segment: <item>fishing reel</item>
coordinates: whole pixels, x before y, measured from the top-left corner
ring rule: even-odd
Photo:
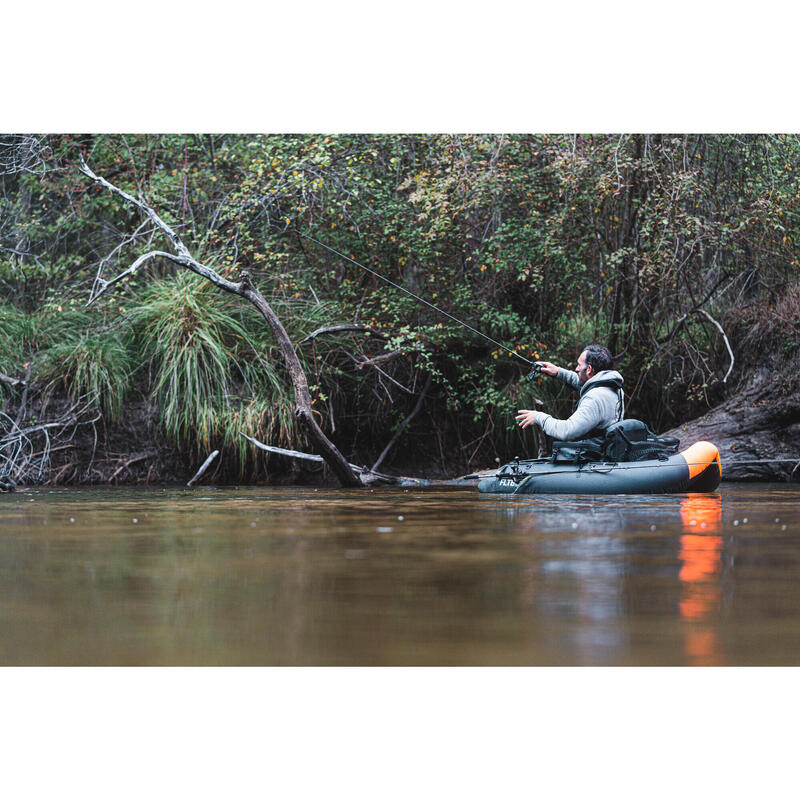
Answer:
[[[527,377],[528,382],[532,380],[540,375],[542,371],[542,365],[539,363],[533,363],[531,370]]]

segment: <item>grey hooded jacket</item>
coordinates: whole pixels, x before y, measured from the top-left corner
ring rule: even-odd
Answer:
[[[561,441],[572,441],[601,433],[611,424],[624,418],[624,395],[622,389],[623,379],[619,372],[612,370],[602,370],[581,386],[576,372],[559,368],[557,378],[575,389],[580,389],[580,396],[574,412],[567,420],[559,420],[546,413],[537,412],[535,422],[548,436]],[[598,385],[610,381],[617,387],[612,389],[609,385]]]

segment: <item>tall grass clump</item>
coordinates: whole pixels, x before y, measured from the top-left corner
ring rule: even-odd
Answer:
[[[198,455],[224,445],[233,453],[240,473],[244,472],[254,450],[240,434],[245,433],[262,441],[284,446],[297,446],[302,439],[294,411],[294,392],[278,346],[268,325],[255,311],[239,299],[221,293],[216,287],[187,271],[172,278],[153,281],[145,290],[132,315],[134,331],[139,341],[144,365],[150,376],[150,391],[158,406],[162,430],[170,441]],[[309,333],[315,323],[324,324],[324,315],[319,311],[297,315],[298,306],[279,311],[292,338]]]
[[[236,346],[246,335],[244,330],[216,289],[190,273],[180,273],[173,278],[153,281],[147,288],[132,314],[134,329],[139,341],[143,358],[152,375],[151,392],[156,399],[160,414],[160,423],[167,438],[175,444],[188,445],[196,452],[207,450],[218,432],[218,414],[229,402],[231,391],[231,373],[236,361]]]
[[[121,418],[124,401],[130,387],[134,366],[134,358],[130,348],[129,338],[124,331],[106,331],[101,333],[86,331],[74,337],[69,336],[47,349],[45,356],[45,373],[51,379],[45,391],[51,391],[62,383],[71,401],[76,402],[79,397],[86,397],[99,405],[107,421],[112,424]]]
[[[31,367],[31,382],[42,382],[44,395],[51,395],[61,387],[73,402],[79,397],[90,397],[103,411],[109,421],[116,421],[120,416],[123,402],[130,385],[133,360],[128,339],[124,331],[96,332],[97,317],[87,310],[47,304],[29,313],[10,305],[0,307],[0,371],[17,376],[28,363]]]
[[[25,342],[29,339],[33,327],[29,316],[13,305],[3,303],[0,307],[0,372],[15,378],[21,371],[25,362],[29,360]],[[0,381],[0,397],[12,390],[4,383]]]

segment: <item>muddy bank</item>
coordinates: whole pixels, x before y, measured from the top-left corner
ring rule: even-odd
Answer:
[[[712,441],[719,448],[723,467],[722,480],[745,481],[751,480],[772,481],[797,479],[800,475],[800,400],[790,382],[768,369],[761,369],[752,374],[740,389],[724,402],[703,416],[672,429],[664,434],[679,437],[682,447],[700,440]]]
[[[154,404],[145,399],[126,404],[124,416],[117,424],[109,425],[94,407],[76,405],[64,397],[43,402],[38,399],[25,407],[26,413],[19,417],[17,403],[6,403],[3,415],[5,437],[10,442],[0,456],[0,480],[6,489],[34,485],[184,485],[194,476],[209,454],[189,447],[178,447],[166,438],[158,423],[158,413]],[[338,486],[338,482],[326,465],[263,452],[253,447],[251,456],[243,465],[234,447],[222,442],[216,445],[220,452],[200,479],[198,483]],[[420,448],[398,446],[396,461],[382,469],[392,475],[407,475],[426,480],[446,480],[464,473],[454,462],[452,470],[426,456]],[[374,453],[356,453],[351,459],[357,464],[367,466],[374,461]],[[297,448],[305,452],[314,452],[307,442],[298,442]]]
[[[726,320],[735,359],[730,381],[723,401],[704,415],[670,430],[666,434],[676,436],[686,445],[699,440],[710,440],[719,448],[723,466],[722,480],[797,480],[800,475],[800,291],[792,287],[775,297],[770,304],[754,303],[731,311]]]
[[[18,470],[26,453],[17,453],[15,464],[8,463],[13,450],[6,447],[0,467],[0,478],[11,476],[15,485],[186,485],[209,454],[178,447],[166,439],[159,425],[156,407],[145,398],[128,404],[120,422],[110,426],[92,407],[78,408],[64,398],[46,403],[33,403],[17,428],[13,425],[18,409],[8,404],[4,411],[5,431],[23,431],[29,462],[25,471]],[[723,403],[702,416],[663,433],[680,438],[682,449],[699,440],[709,440],[719,447],[723,465],[723,481],[768,481],[797,480],[800,476],[800,402],[791,377],[783,377],[767,366],[752,372]],[[326,465],[255,451],[243,468],[233,447],[222,442],[215,446],[221,451],[198,483],[336,486],[337,482]],[[435,456],[426,446],[434,435],[423,426],[407,431],[384,470],[387,474],[439,481],[461,476],[466,472],[456,449]],[[373,462],[375,454],[363,452],[349,455],[353,463],[367,465]],[[492,468],[498,464],[487,455],[475,468]],[[299,442],[296,449],[313,452],[307,443]]]

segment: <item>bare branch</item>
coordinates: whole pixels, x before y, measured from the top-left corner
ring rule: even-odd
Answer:
[[[409,485],[420,485],[434,483],[428,480],[404,476],[402,477],[392,476],[377,472],[354,464],[350,464],[351,470],[360,475],[361,481],[365,484],[373,484],[377,482],[384,482],[392,484]],[[319,463],[325,461],[321,456],[267,445],[252,437],[240,432],[241,436],[263,451],[301,460],[305,460]],[[451,483],[448,481],[442,481],[439,483]]]
[[[302,344],[319,336],[325,334],[349,331],[362,331],[380,338],[386,339],[387,337],[382,333],[365,325],[354,323],[332,326],[322,327],[314,331],[298,342],[298,345]]]
[[[214,270],[195,260],[179,236],[173,230],[142,198],[138,199],[120,189],[92,171],[81,156],[81,165],[80,170],[97,184],[106,188],[134,205],[149,217],[152,221],[169,239],[178,254],[177,256],[163,253],[161,255],[205,278],[226,291],[242,295],[242,286],[225,279]]]
[[[726,383],[734,365],[734,355],[728,339],[721,325],[706,311],[702,309],[698,309],[698,312],[707,318],[719,331],[722,336],[731,359],[729,367],[722,382]]]
[[[106,280],[101,277],[99,270],[92,287],[86,306],[90,305],[116,283],[136,273],[139,267],[147,261],[153,258],[162,257],[182,264],[181,260],[172,254],[164,251],[151,251],[141,256],[128,268],[110,280]]]
[[[398,350],[382,354],[366,360],[362,361],[357,364],[357,369],[363,369],[364,367],[391,360],[403,355],[406,352],[401,350]]]
[[[207,458],[192,478],[187,483],[187,487],[190,487],[200,479],[214,460],[219,454],[219,450],[214,450]]]
[[[50,155],[50,149],[44,137],[26,134],[0,138],[0,174],[8,175],[25,172],[34,173],[44,168],[46,158]]]
[[[371,471],[375,472],[395,444],[413,419],[414,419],[421,409],[425,397],[432,383],[432,376],[428,374],[425,384],[419,395],[416,405],[409,415],[403,420],[392,438],[386,446],[372,467]]]

